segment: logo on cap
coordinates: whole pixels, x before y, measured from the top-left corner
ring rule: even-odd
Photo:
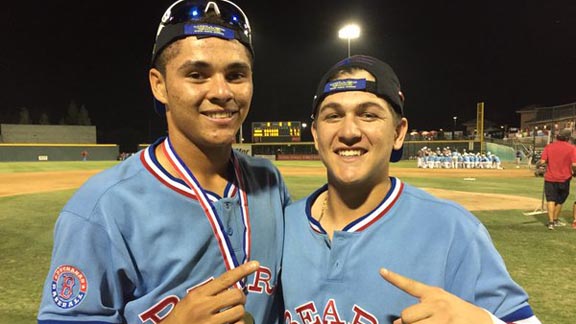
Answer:
[[[324,89],[324,93],[329,93],[337,91],[347,91],[362,90],[366,89],[366,79],[341,79],[330,82],[326,84]]]
[[[205,24],[201,24],[195,25],[191,24],[187,24],[184,28],[184,33],[187,35],[206,35],[224,38],[227,39],[234,39],[234,31],[230,29],[217,25]]]

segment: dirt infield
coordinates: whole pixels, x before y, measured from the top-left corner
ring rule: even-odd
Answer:
[[[429,188],[421,188],[438,197],[455,201],[461,204],[469,210],[493,210],[516,209],[528,209],[535,208],[541,205],[541,200],[537,199],[510,195],[483,193],[476,193]],[[471,169],[429,169],[407,168],[391,168],[390,174],[399,178],[408,177],[438,177],[451,178],[474,179],[482,177],[492,177],[496,176],[503,179],[510,178],[533,177],[533,174],[525,169],[506,169],[502,170],[492,169],[485,170]],[[281,167],[280,170],[285,175],[314,175],[323,174],[325,171],[324,167],[290,168]]]
[[[80,171],[50,172],[16,173],[4,173],[0,175],[0,197],[7,196],[64,190],[77,188],[91,176],[99,172],[101,170],[93,170],[87,171],[84,170]]]
[[[90,171],[44,172],[32,173],[8,173],[0,175],[0,197],[71,189],[77,188],[91,176],[95,174],[100,170],[92,170]],[[427,188],[422,188],[438,197],[454,200],[470,210],[526,209],[535,208],[541,204],[541,200],[537,199],[516,196],[485,193],[474,193]],[[438,177],[477,178],[483,176],[497,176],[503,178],[533,177],[526,169],[490,170],[458,169],[459,170],[441,169],[392,168],[391,174],[401,178],[406,176],[415,177]],[[288,167],[281,167],[280,171],[285,175],[321,175],[325,172],[323,167],[308,167],[304,168]]]

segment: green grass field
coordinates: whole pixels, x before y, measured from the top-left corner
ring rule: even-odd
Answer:
[[[548,232],[543,225],[547,216],[543,214],[527,216],[522,213],[538,206],[526,206],[526,210],[513,210],[474,212],[477,217],[486,225],[497,247],[501,253],[513,278],[527,290],[531,298],[531,304],[541,321],[546,324],[572,324],[576,316],[573,294],[576,290],[576,280],[572,280],[576,273],[576,231],[567,227]],[[0,274],[0,323],[34,323],[41,292],[41,287],[48,270],[52,241],[52,229],[59,211],[75,190],[66,190],[57,192],[6,197],[0,197]],[[479,179],[472,190],[482,192],[511,194],[541,199],[543,179],[533,177],[503,180],[496,177]],[[20,163],[0,163],[0,174],[11,172],[34,172],[108,168],[118,162],[46,162]],[[324,175],[313,175],[284,177],[295,200],[301,198],[324,183]],[[457,178],[415,178],[401,178],[408,183],[423,187],[470,191],[469,185]],[[319,162],[278,162],[280,166],[317,167]],[[561,217],[571,221],[571,212],[566,207]],[[414,162],[401,162],[397,167],[413,167]]]

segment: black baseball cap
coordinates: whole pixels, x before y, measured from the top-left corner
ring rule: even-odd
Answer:
[[[372,93],[386,100],[391,106],[400,116],[404,116],[403,106],[404,104],[404,96],[401,89],[399,80],[394,71],[387,63],[373,57],[364,55],[355,55],[340,61],[333,66],[325,73],[320,82],[313,100],[312,113],[312,118],[314,118],[320,103],[328,96],[334,93],[346,91],[364,91]],[[371,81],[364,79],[339,79],[330,81],[340,70],[353,67],[365,70],[374,76],[375,81]],[[393,150],[391,155],[390,162],[398,162],[402,157],[403,147],[398,150]]]
[[[572,129],[570,128],[565,128],[559,131],[557,136],[562,138],[566,141],[570,139],[572,135]]]
[[[177,0],[165,11],[158,28],[152,53],[152,59],[151,63],[153,67],[159,55],[167,46],[176,41],[191,36],[195,36],[199,38],[216,37],[230,40],[234,38],[248,48],[254,59],[254,50],[252,44],[252,34],[250,25],[247,17],[239,6],[228,0]],[[155,99],[155,110],[162,115],[165,111],[165,106]],[[218,23],[206,23],[204,19],[209,15],[214,15],[218,16]]]

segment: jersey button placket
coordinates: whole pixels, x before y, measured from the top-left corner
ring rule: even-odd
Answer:
[[[228,214],[230,213],[231,205],[232,205],[231,202],[230,202],[227,201],[223,203],[223,207],[226,213]],[[232,236],[234,232],[233,227],[232,227],[229,222],[226,229],[226,232],[228,236]]]
[[[346,258],[348,254],[349,249],[348,238],[345,236],[350,233],[340,232],[336,232],[333,237],[332,243],[332,247],[330,253],[330,269],[328,275],[329,280],[335,280],[337,281],[342,280],[343,275],[345,274],[344,267]]]

